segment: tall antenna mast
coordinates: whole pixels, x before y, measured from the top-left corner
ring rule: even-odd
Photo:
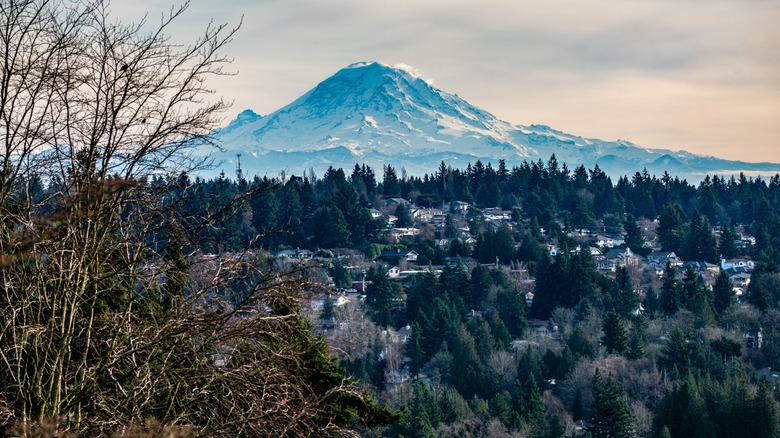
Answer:
[[[241,153],[236,153],[237,159],[237,165],[236,174],[238,181],[240,181],[244,179],[243,177],[243,173],[241,167],[240,159],[242,155]]]

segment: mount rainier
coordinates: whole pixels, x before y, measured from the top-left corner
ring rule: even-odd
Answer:
[[[221,164],[216,168],[231,176],[240,162],[244,175],[301,174],[310,168],[321,175],[329,166],[351,169],[357,163],[370,165],[379,173],[385,164],[415,175],[435,172],[440,162],[462,168],[479,160],[497,165],[501,158],[510,166],[526,161],[546,160],[553,154],[572,168],[580,163],[591,169],[596,164],[613,177],[647,169],[653,174],[660,175],[664,172],[694,181],[699,180],[706,174],[761,174],[780,172],[780,165],[771,163],[748,163],[661,149],[647,149],[625,141],[604,141],[567,134],[542,125],[518,126],[502,120],[456,96],[438,89],[409,69],[373,62],[353,64],[339,71],[290,104],[266,116],[261,116],[247,109],[225,127],[215,131],[215,139],[223,148],[212,157]]]

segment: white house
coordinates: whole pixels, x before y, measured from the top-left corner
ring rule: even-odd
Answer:
[[[720,268],[725,270],[737,268],[742,268],[746,270],[750,270],[754,269],[755,265],[754,261],[749,259],[743,258],[739,258],[735,259],[731,259],[727,260],[725,259],[721,259]]]

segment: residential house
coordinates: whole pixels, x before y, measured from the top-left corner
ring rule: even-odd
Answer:
[[[441,208],[446,211],[457,212],[463,214],[467,212],[469,208],[469,204],[465,202],[461,201],[456,201],[451,203],[446,201]]]
[[[689,267],[693,268],[694,271],[701,274],[708,273],[716,276],[720,271],[720,266],[706,262],[687,261],[683,263],[683,269],[687,269]]]
[[[602,273],[612,273],[616,272],[617,262],[613,259],[608,260],[605,256],[595,260],[596,266],[598,271]]]
[[[751,274],[742,272],[744,273],[738,273],[729,276],[735,288],[739,288],[743,290],[746,290],[750,283],[751,279]]]
[[[387,198],[389,199],[385,199],[385,206],[388,207],[395,207],[401,204],[409,205],[409,202],[402,198]]]
[[[413,228],[393,228],[388,230],[387,232],[390,239],[396,242],[400,241],[403,237],[412,237],[420,235],[421,231],[420,229],[411,227]]]
[[[776,387],[780,381],[780,372],[776,371],[773,371],[768,367],[755,371],[756,378],[759,380],[766,378],[768,383],[772,384],[772,387]]]
[[[386,224],[388,228],[395,228],[398,219],[396,216],[392,215],[386,215],[385,218]]]
[[[622,245],[626,243],[622,237],[616,237],[601,235],[596,235],[593,241],[593,244],[598,247],[603,249],[604,248],[613,248]]]
[[[430,222],[433,218],[433,214],[432,209],[426,208],[415,208],[410,211],[411,215],[414,220],[419,222],[426,223]]]
[[[728,259],[721,259],[720,267],[724,270],[729,270],[737,268],[742,268],[746,271],[751,271],[754,269],[755,265],[754,261],[749,259],[744,258]]]
[[[547,251],[550,256],[554,257],[558,255],[561,251],[561,250],[558,246],[551,244],[546,244],[542,246],[547,250]]]
[[[640,256],[635,254],[628,248],[611,248],[605,255],[605,259],[609,261],[613,261],[618,266],[630,267],[633,266],[638,266],[641,260]]]
[[[314,254],[312,251],[306,249],[300,250],[302,249],[297,249],[293,250],[286,250],[280,251],[275,255],[279,258],[290,258],[302,260],[308,260],[313,258]]]
[[[734,242],[737,248],[741,252],[748,252],[755,246],[756,242],[755,237],[747,235],[742,235],[739,239]]]
[[[665,267],[669,262],[673,266],[682,266],[683,262],[674,252],[670,251],[656,251],[658,252],[653,252],[647,255],[646,259],[648,264],[659,265]]]
[[[402,260],[409,262],[414,262],[418,259],[419,254],[412,250],[399,250],[393,251],[385,251],[381,253],[380,258],[381,259],[392,262],[398,262]]]

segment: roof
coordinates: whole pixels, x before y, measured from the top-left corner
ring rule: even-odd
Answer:
[[[606,258],[628,257],[632,257],[636,255],[628,248],[612,248],[606,254]]]
[[[406,257],[412,255],[417,256],[419,254],[412,250],[399,250],[395,251],[383,251],[380,255],[381,258],[399,258]]]
[[[652,252],[646,256],[648,259],[663,258],[670,258],[677,257],[677,255],[672,251],[659,251],[655,252]]]

